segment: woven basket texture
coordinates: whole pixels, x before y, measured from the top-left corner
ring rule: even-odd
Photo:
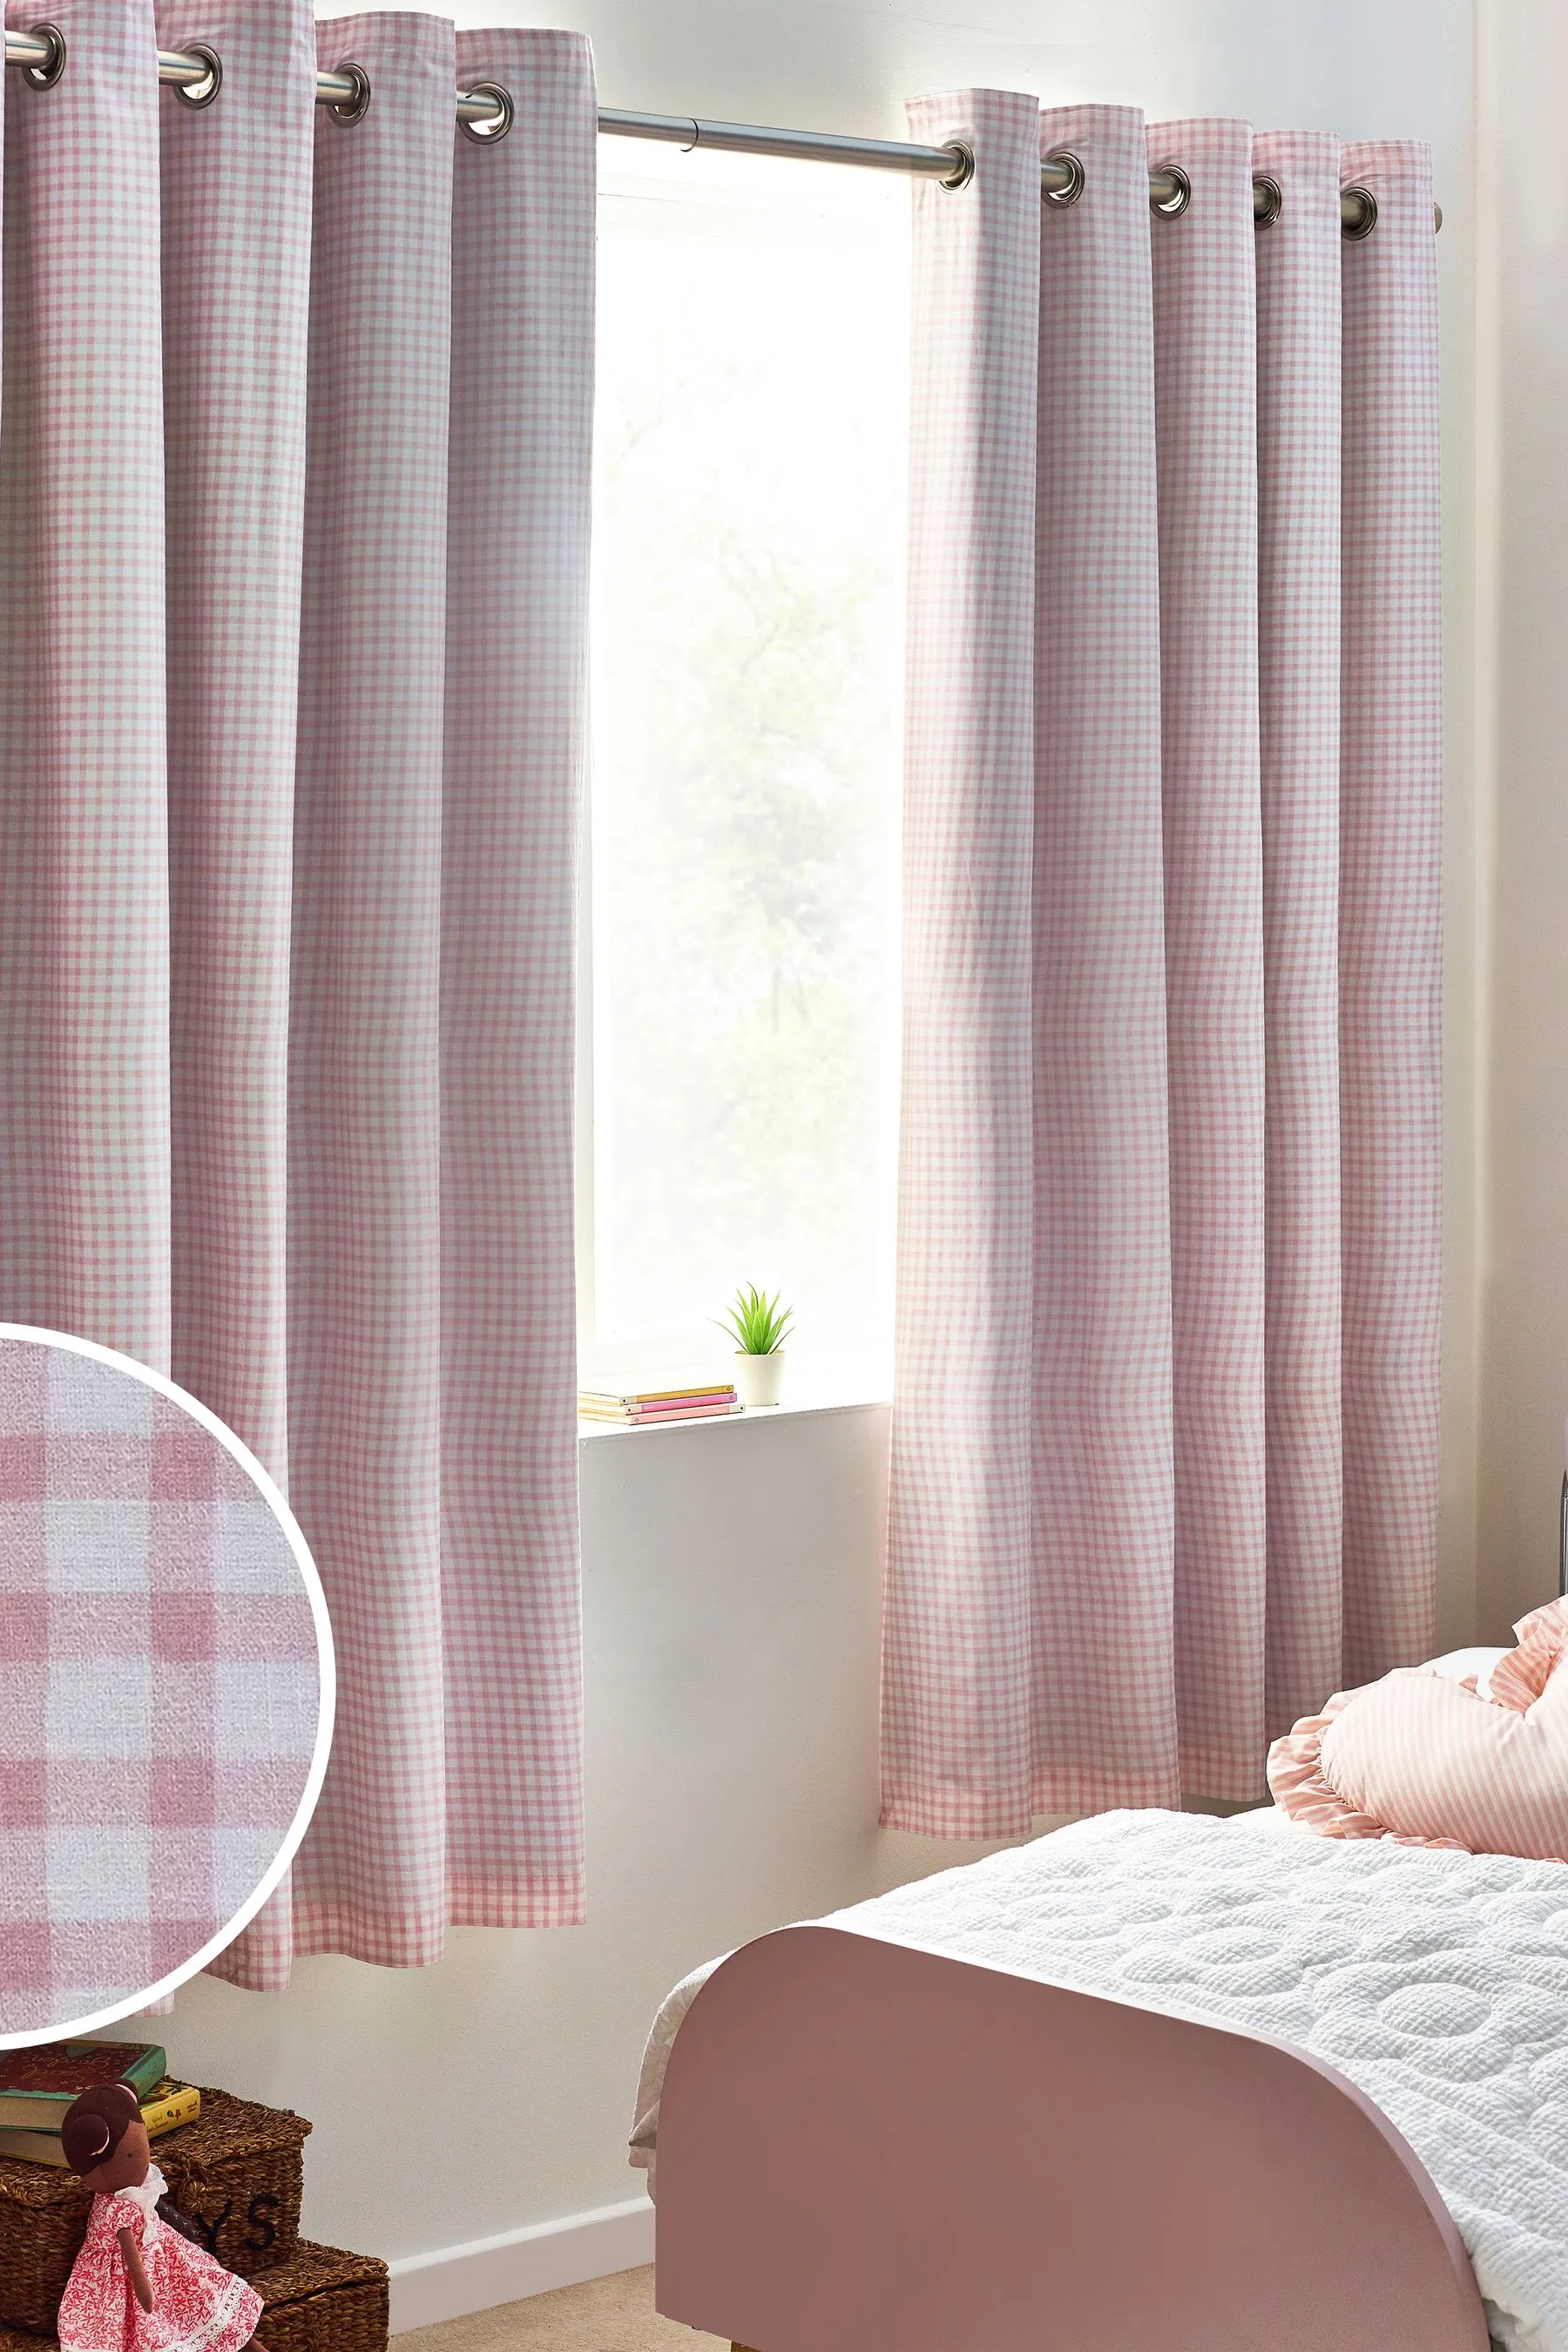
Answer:
[[[253,2278],[290,2259],[298,2244],[302,2189],[302,2144],[312,2126],[301,2116],[203,2089],[203,2114],[194,2122],[153,2143],[153,2157],[164,2175],[173,2204],[200,2225],[206,2248],[226,2268]]]
[[[300,2241],[291,2259],[258,2277],[256,2283],[267,2306],[257,2331],[268,2352],[387,2352],[390,2289],[386,2263],[377,2259]]]

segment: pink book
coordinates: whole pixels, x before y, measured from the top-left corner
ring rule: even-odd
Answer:
[[[656,1417],[671,1413],[688,1413],[694,1411],[727,1410],[737,1402],[736,1391],[731,1389],[726,1391],[686,1399],[672,1399],[637,1404],[629,1409],[636,1417]]]
[[[629,1421],[691,1421],[701,1413],[732,1413],[737,1411],[736,1397],[716,1397],[712,1402],[703,1401],[703,1404],[637,1404],[626,1417]]]
[[[742,1410],[733,1397],[723,1397],[715,1404],[647,1404],[634,1407],[625,1413],[596,1413],[582,1408],[578,1414],[582,1421],[613,1421],[631,1428],[658,1421],[697,1421],[715,1413],[737,1413]]]

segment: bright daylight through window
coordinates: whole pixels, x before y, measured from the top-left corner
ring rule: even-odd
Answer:
[[[712,1325],[740,1282],[783,1291],[799,1318],[788,1342],[794,1394],[883,1394],[890,1360],[898,1054],[898,835],[908,359],[908,185],[845,168],[601,145],[594,630],[594,734],[581,1103],[583,1372],[589,1379],[728,1365],[730,1346]]]

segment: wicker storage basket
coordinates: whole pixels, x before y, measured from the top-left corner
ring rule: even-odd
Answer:
[[[388,2277],[384,2262],[300,2241],[289,2262],[272,2266],[257,2283],[266,2306],[256,2333],[266,2352],[386,2352],[388,2338]],[[58,2339],[0,2326],[0,2352],[58,2352]]]
[[[311,2126],[300,2116],[204,2089],[202,2116],[153,2143],[153,2158],[165,2176],[173,2202],[200,2223],[207,2247],[225,2266],[248,2276],[290,2258],[298,2242],[302,2173],[301,2144]],[[0,2326],[44,2336],[53,2328],[56,2311],[84,2234],[91,2197],[71,2172],[0,2158]]]
[[[153,2143],[153,2159],[163,2171],[173,2204],[200,2225],[206,2248],[226,2268],[251,2278],[290,2258],[298,2243],[302,2183],[302,2144],[312,2125],[300,2116],[204,2089],[201,2116]]]
[[[0,2158],[0,2324],[6,2329],[32,2330],[36,2336],[52,2329],[58,2303],[84,2235],[92,2198],[71,2172]],[[0,2342],[11,2352],[8,2334]]]
[[[300,2241],[290,2260],[268,2270],[255,2281],[267,2306],[257,2329],[267,2352],[386,2352],[389,2319],[388,2266],[378,2259]]]

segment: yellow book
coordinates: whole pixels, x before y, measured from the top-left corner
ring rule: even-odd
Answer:
[[[201,2109],[200,2089],[165,2076],[141,2103],[142,2118],[150,2138],[155,2138],[198,2118]]]

